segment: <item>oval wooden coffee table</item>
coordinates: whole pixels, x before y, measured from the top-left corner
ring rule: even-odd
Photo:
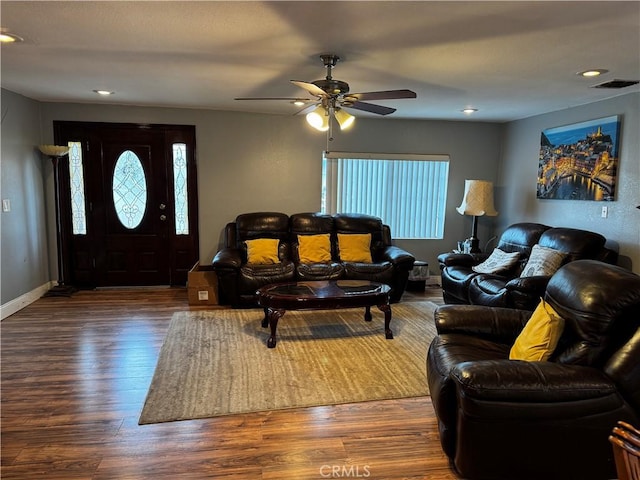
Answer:
[[[365,307],[364,321],[372,321],[370,307],[375,306],[385,314],[385,339],[393,339],[393,334],[390,328],[391,316],[391,308],[389,304],[390,286],[375,282],[356,280],[333,280],[331,281],[306,281],[268,285],[258,289],[256,293],[259,305],[265,309],[265,316],[262,322],[263,328],[269,326],[271,330],[267,344],[268,348],[274,348],[276,344],[276,331],[279,319],[284,315],[287,310],[316,310]]]

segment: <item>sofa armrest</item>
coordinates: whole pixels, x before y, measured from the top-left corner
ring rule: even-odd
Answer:
[[[483,401],[540,403],[547,409],[550,403],[571,402],[589,400],[609,403],[613,397],[618,397],[618,391],[614,382],[600,370],[591,367],[561,364],[552,362],[532,362],[509,360],[486,360],[488,361],[464,362],[455,366],[450,374],[460,392],[461,396]]]
[[[533,276],[529,277],[519,277],[509,280],[505,285],[506,290],[517,291],[530,294],[535,294],[537,293],[540,298],[544,293],[551,276]]]
[[[242,253],[238,248],[233,248],[225,247],[216,253],[214,257],[212,262],[213,266],[216,271],[223,270],[235,270],[239,269],[242,265]]]
[[[412,269],[415,261],[415,257],[409,253],[402,249],[396,246],[390,245],[384,248],[381,255],[382,259],[391,263],[399,270],[404,270],[408,271]]]
[[[438,255],[437,259],[441,269],[448,266],[462,266],[471,267],[479,264],[488,258],[489,255],[484,253],[470,254],[464,253],[449,252]]]
[[[437,308],[434,315],[436,328],[439,334],[456,333],[472,335],[494,340],[503,343],[513,343],[530,317],[532,312],[517,309],[490,307],[475,305],[444,305]]]

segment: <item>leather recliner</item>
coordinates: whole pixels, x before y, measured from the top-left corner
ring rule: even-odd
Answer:
[[[593,259],[615,264],[617,260],[617,251],[607,248],[605,237],[597,233],[578,229],[553,227],[532,223],[521,223],[510,226],[502,235],[497,247],[506,252],[520,252],[520,257],[514,266],[506,271],[494,274],[476,273],[472,268],[487,257],[455,254],[440,254],[439,259],[442,271],[442,286],[445,303],[459,303],[533,310],[544,292],[551,275],[521,276],[534,245],[552,249],[565,254],[563,264],[582,259]]]
[[[443,298],[446,303],[457,304],[470,304],[469,293],[469,286],[473,278],[480,274],[474,271],[473,267],[481,263],[488,258],[489,253],[469,254],[448,252],[439,255],[438,260],[441,271],[441,282],[443,293]],[[519,252],[521,257],[518,263],[511,269],[503,274],[505,278],[515,278],[524,267],[533,247],[538,241],[541,235],[551,227],[536,223],[516,223],[507,228],[500,237],[496,247],[507,253]]]
[[[520,276],[521,271],[514,277],[497,274],[479,274],[470,281],[468,293],[470,302],[472,304],[534,310],[539,301],[551,276],[540,275],[534,276]],[[549,248],[566,254],[563,264],[582,259],[592,259],[614,263],[617,259],[617,254],[611,250],[605,247],[606,241],[605,237],[597,233],[577,229],[565,228],[550,228],[543,232],[538,241],[539,246]]]
[[[256,290],[264,285],[291,281],[348,279],[367,280],[387,284],[391,287],[390,303],[398,303],[405,289],[409,273],[413,267],[415,259],[411,254],[392,244],[390,228],[377,217],[359,214],[341,214],[329,215],[318,213],[300,213],[289,216],[282,213],[260,212],[240,215],[225,227],[225,245],[215,256],[212,263],[217,275],[223,301],[235,307],[257,307]],[[330,234],[332,261],[324,263],[304,264],[300,262],[298,250],[298,235]],[[371,234],[371,249],[372,263],[347,262],[340,260],[337,238],[337,234]],[[279,265],[248,265],[245,241],[258,238],[279,238]]]
[[[295,277],[295,265],[291,259],[289,242],[290,238],[289,218],[286,214],[275,212],[258,212],[239,215],[234,222],[227,224],[225,228],[225,247],[217,252],[213,260],[213,266],[218,278],[219,287],[224,301],[230,302],[235,306],[252,306],[256,304],[255,293],[257,289],[267,284],[293,281]],[[279,240],[278,251],[279,263],[271,264],[247,264],[247,249],[245,241],[259,238],[273,238]]]
[[[549,361],[529,362],[509,359],[510,348],[531,315],[531,311],[494,307],[467,305],[445,305],[436,309],[435,320],[438,334],[431,343],[427,356],[427,373],[430,392],[438,422],[442,448],[464,479],[563,479],[597,480],[615,478],[615,466],[608,435],[619,419],[636,425],[640,418],[640,276],[616,266],[593,260],[578,260],[562,267],[553,275],[546,288],[545,300],[565,321],[563,333]]]

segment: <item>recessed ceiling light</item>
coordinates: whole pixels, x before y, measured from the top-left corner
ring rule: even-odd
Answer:
[[[301,100],[295,100],[291,102],[293,105],[300,106],[304,106],[306,104],[305,101]]]
[[[588,69],[590,70],[580,71],[582,72],[577,72],[577,75],[585,77],[593,77],[598,76],[604,74],[608,72],[608,70],[604,69]]]
[[[114,92],[113,91],[103,90],[92,90],[96,93],[103,96],[106,96],[114,94]]]
[[[0,43],[5,44],[15,43],[22,42],[23,38],[17,35],[3,31],[3,32],[0,33]]]
[[[469,107],[462,110],[461,111],[466,114],[469,115],[470,115],[478,111],[479,110],[475,108],[471,108]]]

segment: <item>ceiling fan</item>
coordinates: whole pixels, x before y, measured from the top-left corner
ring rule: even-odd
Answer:
[[[285,100],[293,102],[315,102],[311,105],[306,107],[296,114],[307,112],[307,121],[315,128],[321,131],[328,131],[331,125],[331,117],[335,118],[341,129],[347,128],[354,122],[354,117],[345,112],[342,107],[365,111],[380,115],[386,115],[396,112],[395,108],[366,102],[362,100],[379,100],[416,98],[416,93],[407,89],[357,93],[349,93],[349,86],[346,82],[332,78],[332,70],[340,59],[338,55],[330,54],[319,55],[326,69],[326,78],[310,82],[291,80],[293,84],[305,90],[315,98],[315,100],[307,98],[270,97],[236,98],[234,100]]]

